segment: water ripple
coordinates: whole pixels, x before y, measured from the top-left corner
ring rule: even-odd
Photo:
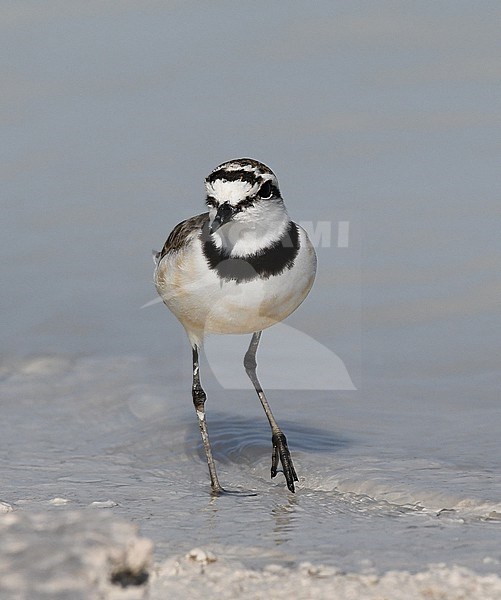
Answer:
[[[211,442],[216,460],[223,462],[254,464],[264,457],[271,454],[271,431],[265,418],[258,420],[220,413],[212,413],[208,424]],[[330,431],[290,422],[282,422],[281,426],[286,434],[289,446],[292,452],[318,452],[333,453],[349,444],[348,440]],[[193,424],[187,431],[185,442],[185,450],[188,455],[198,455],[202,460],[205,456],[197,425]]]

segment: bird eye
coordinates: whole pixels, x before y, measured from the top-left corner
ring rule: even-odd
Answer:
[[[206,199],[206,205],[209,207],[215,207],[216,205],[216,203],[213,197],[208,196]]]
[[[258,195],[263,199],[268,199],[271,197],[272,193],[272,187],[271,180],[270,182],[269,180],[264,183],[263,184],[259,190]]]

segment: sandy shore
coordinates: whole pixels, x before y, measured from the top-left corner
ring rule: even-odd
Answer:
[[[303,563],[292,569],[272,563],[259,570],[248,569],[240,564],[222,560],[208,549],[195,548],[184,556],[173,556],[157,563],[153,562],[153,542],[139,535],[135,525],[116,519],[108,513],[91,508],[83,511],[48,511],[41,513],[10,511],[8,505],[2,504],[4,514],[0,515],[0,597],[4,599],[110,599],[140,599],[163,600],[167,598],[268,599],[367,599],[404,600],[423,599],[458,600],[467,598],[481,600],[496,600],[501,598],[501,579],[497,574],[479,575],[468,569],[454,565],[431,565],[425,570],[413,574],[403,571],[344,573],[333,567]]]

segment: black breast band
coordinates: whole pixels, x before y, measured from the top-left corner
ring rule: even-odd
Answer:
[[[271,276],[280,274],[285,270],[291,268],[300,247],[299,234],[296,224],[291,221],[281,238],[267,247],[262,249],[256,253],[245,257],[231,257],[224,248],[217,248],[208,232],[208,226],[203,228],[201,238],[203,252],[209,267],[217,272],[218,276],[227,281],[246,282],[258,278],[267,279]]]

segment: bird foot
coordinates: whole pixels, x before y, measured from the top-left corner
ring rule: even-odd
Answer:
[[[298,481],[298,479],[287,444],[286,436],[280,431],[272,434],[273,451],[272,458],[271,477],[274,478],[277,473],[278,461],[280,460],[288,488],[291,492],[295,493],[294,481]]]

